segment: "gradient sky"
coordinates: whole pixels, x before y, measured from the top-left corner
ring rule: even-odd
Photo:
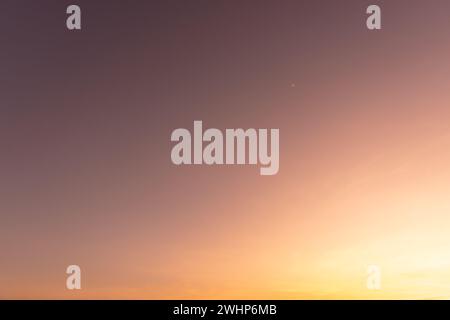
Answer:
[[[450,32],[450,4],[447,0],[343,1],[258,0],[126,1],[43,1],[3,0],[0,5],[0,246],[0,298],[247,299],[412,298],[450,298]],[[274,176],[260,176],[256,166],[174,166],[170,159],[170,133],[177,128],[192,128],[194,120],[202,120],[205,128],[280,128],[280,172]],[[383,30],[372,32],[365,27],[366,7],[375,3],[381,5]],[[67,31],[65,7],[75,2],[82,8],[82,31]],[[74,263],[82,268],[82,291],[67,291],[65,268]],[[367,266],[375,264],[382,269],[382,290],[370,291],[366,289]]]

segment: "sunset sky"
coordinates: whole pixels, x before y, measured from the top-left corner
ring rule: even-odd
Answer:
[[[61,1],[1,0],[0,9],[0,299],[413,299],[449,299],[450,295],[450,4],[448,0],[335,1],[267,0]],[[177,166],[171,163],[171,132],[178,127],[192,130],[194,120],[202,120],[205,128],[280,128],[280,168],[277,175],[261,176],[256,166]],[[82,9],[82,31],[66,30],[66,7],[75,2]],[[369,31],[366,27],[366,7],[376,3],[382,8],[382,31]],[[82,290],[66,290],[66,267],[75,263],[82,269]],[[376,264],[382,271],[381,290],[367,290],[367,267]]]

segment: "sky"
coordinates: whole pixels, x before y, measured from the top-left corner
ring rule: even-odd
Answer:
[[[0,299],[446,299],[450,297],[450,125],[450,78],[450,3],[445,0],[347,1],[277,0],[59,1],[3,0],[0,5],[0,250]],[[261,176],[256,166],[177,166],[171,163],[171,132],[178,128],[193,129],[193,120],[202,120],[204,128],[278,128],[280,132],[280,171],[274,176]],[[69,31],[66,27],[66,7],[76,2],[82,9],[82,31]],[[366,28],[366,7],[377,3],[382,9],[382,30],[371,31]],[[66,267],[75,264],[82,269],[82,290],[66,290]],[[376,264],[381,270],[381,290],[367,290],[367,267]]]

